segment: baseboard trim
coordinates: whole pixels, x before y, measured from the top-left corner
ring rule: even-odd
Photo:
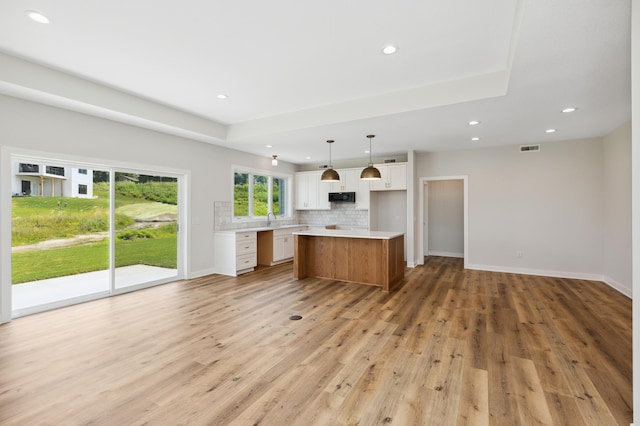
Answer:
[[[599,281],[603,281],[603,275],[579,273],[575,272],[546,270],[524,268],[489,265],[469,264],[466,269],[482,270],[496,272],[512,273],[521,274],[552,277]]]
[[[620,283],[613,279],[607,276],[604,276],[602,280],[603,282],[619,292],[624,295],[631,299],[632,299],[632,290],[621,283]]]
[[[449,257],[460,258],[464,258],[464,253],[446,252],[434,251],[430,251],[429,250],[428,255],[436,256]]]
[[[555,271],[523,268],[519,268],[490,265],[469,264],[466,268],[469,269],[496,272],[510,273],[531,275],[584,280],[599,281],[604,283],[611,287],[620,293],[631,299],[632,297],[632,291],[609,277],[601,275],[572,272],[562,271]]]
[[[192,279],[199,278],[204,276],[211,275],[217,273],[215,269],[216,268],[208,268],[210,269],[206,269],[198,271],[192,271],[189,275],[188,273],[187,279]]]

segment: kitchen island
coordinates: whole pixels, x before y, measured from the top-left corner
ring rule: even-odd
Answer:
[[[316,277],[361,283],[381,287],[384,292],[388,292],[404,279],[404,233],[358,230],[344,230],[320,229],[300,232],[294,232],[294,278],[301,279],[308,277]]]

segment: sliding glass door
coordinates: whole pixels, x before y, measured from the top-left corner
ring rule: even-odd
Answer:
[[[176,178],[166,176],[115,172],[115,215],[117,227],[115,231],[115,285],[116,289],[134,286],[144,283],[177,277],[178,251],[178,183]]]
[[[12,280],[12,311],[14,317],[175,280],[181,276],[179,265],[179,247],[180,175],[130,171],[119,171],[112,168],[53,160],[22,157],[13,157],[12,162],[12,248],[11,252]]]
[[[21,314],[56,306],[65,301],[74,301],[101,294],[108,294],[110,290],[109,267],[109,249],[110,195],[109,171],[94,169],[86,165],[69,165],[62,162],[27,158],[14,160],[12,169],[12,304],[14,313]],[[96,182],[93,176],[106,176],[105,182]]]

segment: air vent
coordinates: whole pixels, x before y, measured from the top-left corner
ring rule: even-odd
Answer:
[[[319,165],[319,169],[327,169],[328,167],[329,166],[325,164],[323,165]]]
[[[534,145],[520,146],[520,152],[524,153],[527,152],[535,152],[540,151],[540,145],[538,144],[539,145]]]
[[[394,158],[392,159],[386,159],[385,158],[384,163],[396,163],[396,159]]]

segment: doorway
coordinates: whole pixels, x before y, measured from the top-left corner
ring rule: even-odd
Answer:
[[[421,178],[419,194],[418,249],[418,262],[423,265],[425,256],[432,255],[463,258],[465,268],[467,267],[469,255],[468,240],[468,177],[464,175]]]

